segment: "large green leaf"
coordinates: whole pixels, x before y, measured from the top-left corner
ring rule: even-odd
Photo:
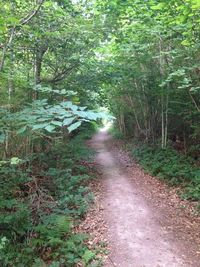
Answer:
[[[55,130],[56,126],[51,124],[50,124],[46,126],[45,129],[46,130],[51,133],[52,132]]]
[[[60,126],[62,126],[62,122],[58,121],[54,121],[56,120],[50,122],[53,123],[51,124],[58,126],[62,127]]]
[[[82,122],[80,121],[77,122],[72,124],[68,127],[69,134],[70,133],[75,130],[79,127],[80,127],[80,126]]]
[[[33,131],[34,130],[43,129],[49,124],[47,123],[43,123],[39,124],[36,124],[32,126]]]
[[[63,126],[69,125],[77,118],[75,117],[70,117],[72,118],[68,118],[64,119],[63,124]]]

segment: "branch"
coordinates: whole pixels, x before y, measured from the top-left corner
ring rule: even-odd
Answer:
[[[15,29],[17,28],[13,27],[11,30],[10,36],[6,45],[4,46],[2,54],[2,58],[0,64],[0,72],[2,71],[4,66],[6,53],[12,42],[13,38],[15,34]]]
[[[200,109],[197,104],[195,100],[190,91],[189,90],[189,94],[193,103],[196,108],[199,113],[200,111]]]
[[[59,72],[55,73],[54,77],[50,79],[43,79],[44,82],[55,83],[56,83],[64,79],[71,74],[71,72],[81,64],[81,63],[82,62],[78,61],[73,64],[69,68],[63,69]],[[92,49],[92,48],[90,49],[83,54],[85,56],[89,54]]]
[[[30,13],[24,18],[20,20],[21,27],[22,26],[26,24],[36,15],[37,15],[38,12],[41,7],[45,1],[46,0],[41,0],[39,3],[39,4],[35,10],[34,10]]]
[[[42,81],[52,83],[56,83],[64,79],[77,67],[78,67],[79,63],[80,62],[73,64],[72,66],[68,68],[63,70],[55,75],[53,78],[49,79],[42,79]]]

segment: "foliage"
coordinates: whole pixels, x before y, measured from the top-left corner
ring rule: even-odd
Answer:
[[[87,122],[93,121],[100,119],[111,118],[112,117],[102,112],[95,112],[90,110],[86,110],[86,107],[81,107],[76,105],[69,101],[60,102],[50,106],[47,102],[47,99],[33,101],[29,106],[18,112],[14,113],[6,113],[5,117],[2,117],[2,122],[5,124],[2,128],[2,134],[7,129],[11,130],[13,125],[13,128],[18,127],[17,134],[22,134],[30,129],[33,131],[45,131],[50,133],[55,132],[56,128],[61,128],[66,126],[69,132],[70,133],[80,127],[81,123],[86,121]]]
[[[104,37],[104,32],[100,16],[95,13],[94,6],[84,1],[75,1],[39,0],[37,1],[0,1],[0,8],[2,15],[0,19],[0,80],[1,84],[0,97],[0,194],[0,266],[42,266],[48,263],[52,266],[75,266],[79,261],[88,266],[95,257],[95,252],[89,251],[85,243],[86,237],[74,233],[74,227],[85,214],[89,205],[93,198],[87,186],[92,164],[86,163],[92,160],[93,153],[83,147],[83,141],[92,134],[95,121],[99,122],[104,118],[112,118],[99,110],[99,96],[98,92],[101,80],[97,74],[100,65],[96,60],[96,48]]]
[[[116,139],[122,139],[126,138],[126,137],[123,132],[122,132],[116,127],[111,127],[109,130],[110,134]]]
[[[98,49],[103,65],[102,72],[105,77],[101,87],[101,95],[116,118],[116,126],[123,134],[136,142],[140,141],[150,146],[138,148],[136,154],[144,165],[148,169],[155,175],[160,176],[173,184],[180,184],[187,187],[186,197],[194,199],[199,199],[199,179],[198,168],[200,156],[199,152],[200,130],[200,92],[199,87],[200,83],[199,74],[200,69],[199,60],[199,37],[200,7],[198,0],[189,0],[185,1],[177,0],[154,0],[148,1],[136,0],[120,1],[116,0],[108,1],[97,0],[96,5],[99,12],[106,14],[103,21],[105,28],[110,29],[108,36],[102,47]],[[197,161],[192,163],[191,158]],[[163,150],[158,149],[158,144]]]
[[[83,217],[88,208],[89,204],[93,199],[92,195],[87,186],[87,181],[90,179],[88,166],[81,167],[81,162],[85,160],[92,160],[93,153],[84,145],[84,141],[93,133],[92,127],[87,131],[72,138],[72,141],[64,145],[59,140],[53,145],[48,154],[42,156],[42,165],[39,163],[41,159],[39,155],[30,158],[18,165],[13,165],[9,162],[4,163],[0,173],[1,177],[0,223],[1,234],[0,251],[0,258],[1,266],[41,266],[37,264],[47,261],[52,262],[52,266],[74,266],[79,262],[83,262],[87,265],[91,260],[95,259],[95,251],[89,251],[85,243],[88,237],[82,234],[75,234],[73,228],[81,217]],[[79,158],[77,158],[77,148],[80,153]],[[27,160],[30,167],[26,168]],[[37,166],[40,166],[39,170]]]
[[[186,150],[193,144],[198,144],[199,140],[200,127],[199,122],[199,57],[199,32],[198,28],[200,15],[200,7],[198,1],[186,1],[186,3],[178,0],[162,1],[141,1],[139,0],[122,2],[114,0],[112,1],[97,1],[99,10],[106,13],[105,26],[112,29],[107,42],[99,51],[104,61],[104,70],[107,74],[102,87],[104,95],[106,96],[109,107],[117,119],[117,126],[122,132],[130,137],[155,143],[159,140],[162,148],[166,147],[169,140],[180,140]]]
[[[199,180],[200,174],[199,169],[194,160],[188,156],[182,155],[176,151],[169,147],[163,150],[158,147],[152,147],[148,145],[139,146],[141,147],[136,147],[132,152],[134,156],[142,165],[146,171],[151,173],[152,175],[157,176],[161,179],[164,180],[171,185],[177,185],[181,186],[184,192],[182,197],[193,200],[200,200]]]
[[[119,131],[114,134],[119,138],[129,137],[151,145],[134,151],[145,167],[172,184],[180,184],[186,188],[185,198],[199,199],[199,174],[197,168],[199,156],[200,122],[199,36],[200,6],[198,0],[159,0],[141,1],[98,0],[92,1],[40,0],[36,1],[14,0],[12,1],[0,1],[1,16],[0,21],[0,162],[1,187],[0,208],[0,227],[1,231],[0,248],[1,265],[10,266],[40,266],[53,259],[51,266],[67,265],[71,266],[81,259],[86,266],[95,255],[84,246],[84,239],[73,234],[73,222],[83,217],[92,198],[87,188],[88,168],[84,161],[91,160],[92,154],[82,147],[83,135],[88,136],[87,129],[104,118],[113,119],[113,117],[99,111],[99,106],[106,106],[116,118],[116,125]],[[58,225],[66,227],[65,235],[61,230]],[[168,146],[176,148],[171,150]]]

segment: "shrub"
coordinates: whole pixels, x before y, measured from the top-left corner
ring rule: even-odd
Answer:
[[[49,267],[61,266],[71,267],[80,262],[87,264],[95,258],[95,252],[88,249],[85,241],[89,238],[85,234],[74,234],[74,226],[86,212],[93,197],[87,185],[90,175],[90,170],[87,164],[82,166],[82,162],[91,161],[94,154],[90,149],[85,146],[85,140],[92,134],[93,130],[91,128],[87,133],[80,134],[74,136],[64,145],[59,141],[54,143],[50,150],[46,153],[33,154],[20,164],[13,165],[8,162],[4,162],[0,172],[0,196],[0,265],[3,267],[8,267],[12,266],[19,267],[45,266],[45,262],[50,262]]]
[[[194,160],[188,156],[183,155],[178,153],[178,152],[171,148],[161,149],[156,147],[152,147],[147,145],[142,145],[134,148],[132,152],[133,156],[141,163],[145,170],[151,173],[152,175],[157,176],[161,179],[166,181],[171,185],[181,185],[185,192],[183,195],[184,198],[188,198],[194,200],[200,200],[200,173],[198,168],[195,164]]]

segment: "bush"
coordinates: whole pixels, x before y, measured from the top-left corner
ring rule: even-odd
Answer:
[[[162,149],[146,145],[142,145],[142,146],[134,148],[132,152],[133,156],[141,163],[145,170],[151,173],[152,175],[157,176],[161,179],[166,181],[171,185],[181,185],[185,192],[183,195],[184,198],[188,198],[194,200],[200,200],[200,173],[198,168],[195,164],[194,160],[188,156],[183,155],[178,153],[178,152],[171,148]]]
[[[22,267],[43,266],[45,262],[51,262],[50,267],[61,266],[71,267],[80,262],[87,264],[95,258],[95,252],[88,250],[85,241],[88,237],[83,234],[74,234],[74,227],[86,212],[93,197],[87,186],[88,180],[91,179],[90,174],[90,170],[87,164],[82,165],[82,162],[91,161],[94,154],[90,149],[85,146],[85,141],[93,132],[93,128],[88,131],[74,136],[65,145],[61,142],[56,142],[47,153],[43,153],[32,155],[21,164],[17,165],[12,165],[7,161],[0,170],[0,196],[0,265],[3,267],[11,267],[9,266]]]
[[[109,129],[109,133],[116,139],[120,139],[120,140],[125,138],[124,132],[123,134],[118,128],[114,127],[113,127]]]

